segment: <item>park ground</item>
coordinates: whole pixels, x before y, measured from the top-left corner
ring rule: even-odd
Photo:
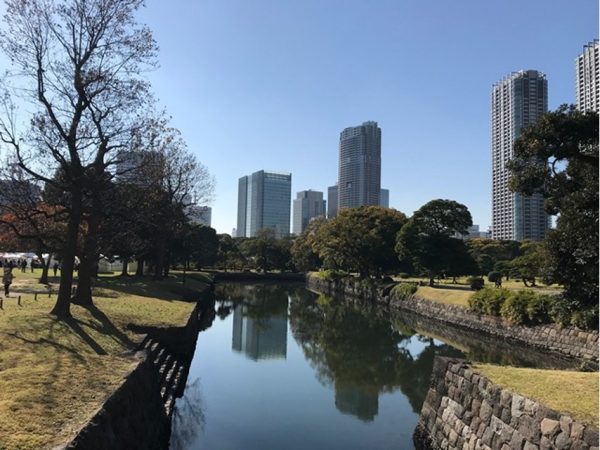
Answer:
[[[457,277],[455,284],[451,278],[437,280],[436,285],[432,287],[428,286],[428,278],[395,278],[395,281],[406,282],[421,283],[417,291],[416,295],[421,298],[440,303],[468,307],[468,300],[474,292],[470,287],[466,277]],[[524,289],[533,290],[534,292],[546,294],[557,294],[561,292],[562,288],[556,285],[546,285],[538,281],[537,285],[533,287],[526,287],[521,280],[511,279],[507,281],[504,278],[501,286],[512,291],[516,291]],[[485,277],[485,286],[494,286],[494,283],[489,283]]]
[[[33,274],[15,271],[16,277],[10,298],[4,299],[0,316],[0,449],[30,449],[51,448],[67,441],[93,416],[104,401],[120,384],[136,363],[135,349],[144,337],[129,330],[129,324],[154,327],[184,326],[195,304],[179,300],[191,289],[201,289],[205,284],[188,277],[185,288],[177,276],[164,281],[137,280],[133,278],[101,276],[94,290],[94,309],[72,305],[73,319],[60,322],[48,314],[55,302],[58,278],[51,278],[49,297],[47,286],[38,284],[39,271]]]

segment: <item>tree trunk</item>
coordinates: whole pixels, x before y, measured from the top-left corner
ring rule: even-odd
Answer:
[[[42,253],[40,253],[36,256],[42,261],[42,273],[40,278],[39,281],[40,284],[45,284],[47,285],[49,283],[48,278],[48,274],[52,255],[51,253],[49,254],[47,262],[43,259]]]
[[[144,259],[140,258],[137,261],[137,265],[135,277],[142,277],[143,275],[144,263]]]
[[[81,257],[79,266],[77,288],[75,297],[73,300],[74,303],[85,306],[92,306],[93,304],[91,287],[92,289],[92,278],[93,270],[92,266],[93,262],[90,258],[86,257]]]
[[[95,269],[97,266],[98,252],[97,248],[100,213],[102,206],[98,198],[98,194],[93,196],[92,205],[89,216],[87,233],[84,237],[84,241],[78,273],[78,278],[75,302],[80,305],[89,306],[93,306],[92,291],[92,278],[98,273]]]
[[[56,302],[50,313],[62,319],[71,317],[70,309],[71,297],[71,293],[73,282],[73,273],[75,260],[75,256],[77,252],[77,244],[82,212],[82,193],[80,187],[75,187],[71,193],[71,209],[67,225],[65,240],[65,244],[63,248],[62,268],[61,269],[59,289]]]
[[[432,287],[435,285],[435,274],[431,273],[429,275],[429,286]]]
[[[128,263],[127,259],[123,259],[122,262],[122,270],[120,276],[123,277],[127,277],[128,275]]]
[[[526,278],[523,277],[522,280],[525,286],[528,287],[530,286],[528,284]]]

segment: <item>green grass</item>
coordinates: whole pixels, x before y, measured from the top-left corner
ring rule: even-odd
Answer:
[[[475,369],[495,383],[507,389],[535,400],[550,408],[563,413],[567,413],[577,420],[594,425],[597,429],[599,422],[599,379],[598,372],[582,372],[555,370],[548,370],[489,365],[475,365]]]
[[[468,307],[468,299],[474,292],[467,287],[461,288],[458,287],[452,288],[422,286],[419,286],[415,295],[421,298],[438,303]]]
[[[73,320],[59,321],[48,314],[57,297],[39,296],[36,302],[31,293],[23,293],[20,307],[15,298],[4,299],[4,307],[0,312],[0,429],[0,448],[35,449],[56,446],[71,438],[78,429],[93,416],[104,400],[120,383],[136,362],[132,352],[144,337],[127,329],[129,324],[144,326],[183,326],[195,304],[179,301],[181,285],[173,279],[157,282],[115,277],[102,277],[94,291],[95,308],[89,309],[72,305]],[[37,287],[35,278],[18,272],[14,290]],[[187,288],[198,287],[202,283],[194,281]]]

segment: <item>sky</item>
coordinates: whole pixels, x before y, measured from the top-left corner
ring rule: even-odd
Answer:
[[[598,2],[594,0],[508,0],[502,1],[462,0],[169,0],[150,0],[137,17],[151,28],[160,48],[158,69],[148,75],[155,93],[194,153],[217,180],[212,206],[212,226],[220,233],[231,233],[236,224],[238,178],[262,170],[292,173],[292,199],[298,191],[310,189],[324,192],[337,181],[339,134],[344,128],[375,120],[382,129],[382,188],[390,189],[390,206],[410,215],[429,200],[445,197],[467,205],[476,223],[485,231],[491,223],[491,176],[490,99],[492,85],[513,71],[535,69],[547,75],[550,110],[575,101],[575,59],[586,43],[598,37]]]

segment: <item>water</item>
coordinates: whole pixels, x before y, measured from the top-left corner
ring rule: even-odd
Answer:
[[[211,326],[199,334],[184,396],[177,400],[173,421],[171,449],[249,450],[282,449],[413,449],[412,436],[429,384],[434,356],[472,357],[493,362],[513,362],[509,348],[488,353],[490,346],[484,342],[467,349],[463,342],[456,344],[461,350],[424,334],[417,334],[412,327],[424,327],[423,323],[381,315],[309,292],[300,285],[258,285],[226,284],[218,287],[216,294],[217,316]],[[518,363],[528,365],[527,355],[517,351]],[[453,342],[460,342],[460,337],[452,336]]]

